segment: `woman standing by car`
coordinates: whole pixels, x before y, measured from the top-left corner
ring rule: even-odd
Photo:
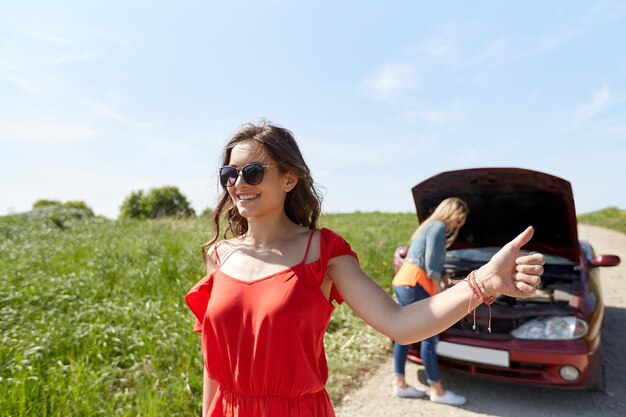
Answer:
[[[405,306],[433,296],[442,290],[441,282],[446,250],[455,240],[461,227],[465,223],[468,213],[467,204],[459,198],[451,197],[442,201],[426,221],[421,224],[413,234],[405,262],[395,276],[392,282],[394,292],[400,305]],[[466,402],[466,398],[444,388],[439,376],[436,348],[439,336],[435,335],[421,341],[421,349],[420,354],[430,388],[430,401],[460,406]],[[393,387],[393,394],[398,397],[407,398],[420,398],[425,392],[407,384],[405,377],[405,365],[409,346],[395,342],[393,347],[395,380]]]

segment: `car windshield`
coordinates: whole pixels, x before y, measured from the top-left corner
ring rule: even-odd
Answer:
[[[481,263],[487,263],[491,258],[501,247],[482,247],[484,248],[461,249],[448,251],[446,254],[446,261],[450,262],[459,261]],[[563,257],[546,254],[544,252],[545,264],[550,265],[555,265],[570,266],[575,264],[573,262]],[[529,251],[528,252],[522,251],[522,255],[533,253]]]

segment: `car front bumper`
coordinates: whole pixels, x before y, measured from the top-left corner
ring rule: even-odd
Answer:
[[[499,340],[478,339],[453,335],[439,334],[441,344],[446,349],[438,349],[440,368],[454,372],[497,380],[535,385],[581,388],[586,388],[594,385],[598,376],[601,372],[601,341],[600,336],[590,341],[584,339],[563,341],[546,341],[513,339]],[[568,381],[561,376],[561,369],[567,366],[575,367],[579,374],[578,378]],[[409,347],[409,359],[421,363],[419,356],[419,342]]]

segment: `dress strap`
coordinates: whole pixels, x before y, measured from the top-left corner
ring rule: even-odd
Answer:
[[[306,260],[311,243],[314,235],[317,230],[318,229],[314,229],[310,234],[307,244],[303,259],[302,259],[300,263],[304,263]]]
[[[220,259],[217,251],[217,247],[220,242],[222,241],[218,242],[214,245],[213,250],[212,256],[213,256],[217,267],[219,267],[220,263]]]

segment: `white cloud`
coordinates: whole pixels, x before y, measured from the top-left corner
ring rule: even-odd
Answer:
[[[474,84],[478,86],[481,86],[486,85],[486,81],[487,82],[485,78],[482,74],[480,74],[476,73],[478,74],[474,74],[471,79]]]
[[[30,93],[34,93],[37,91],[35,86],[29,81],[25,79],[20,76],[14,74],[10,74],[2,71],[0,71],[0,77],[8,81],[22,89]]]
[[[408,110],[404,115],[403,119],[410,122],[421,121],[431,125],[440,124],[445,121],[445,115],[441,111],[429,109],[427,110]]]
[[[397,152],[382,140],[377,143],[349,142],[338,140],[327,139],[323,140],[316,140],[306,139],[301,141],[301,145],[305,144],[308,151],[309,158],[327,162],[333,160],[347,165],[356,163],[368,166],[380,166],[388,162],[390,156]],[[332,142],[332,146],[328,145]]]
[[[96,118],[108,121],[126,124],[132,127],[135,131],[144,132],[156,125],[156,123],[139,120],[132,114],[127,114],[118,108],[123,105],[124,99],[119,95],[114,93],[110,93],[107,95],[111,104],[102,101],[88,100],[83,100],[82,104],[87,107]]]
[[[81,124],[69,125],[65,125],[54,122],[41,121],[35,120],[4,120],[0,119],[0,141],[21,143],[64,144],[76,143],[91,140],[99,134],[98,130],[90,126]]]
[[[394,101],[409,91],[415,89],[418,83],[418,78],[412,65],[405,63],[387,63],[372,76],[366,78],[364,83],[367,91],[374,95],[375,98],[385,101]]]
[[[454,24],[446,24],[433,34],[426,42],[423,49],[425,50],[427,54],[433,57],[440,57],[453,55],[458,48],[460,33],[466,29]]]
[[[504,38],[499,38],[491,41],[484,46],[480,52],[476,54],[475,61],[473,61],[470,57],[469,62],[482,69],[487,64],[494,66],[504,65],[514,58],[515,55],[507,42]]]
[[[575,29],[573,30],[567,30],[560,33],[555,34],[547,36],[539,40],[536,50],[541,51],[549,51],[555,49],[564,44],[568,42],[578,36],[582,30],[580,29]]]
[[[409,123],[421,122],[430,125],[436,125],[455,126],[461,124],[465,118],[465,113],[460,103],[454,100],[445,110],[435,109],[411,109],[406,111],[403,116],[402,120]]]
[[[91,110],[96,117],[107,120],[117,121],[119,122],[125,120],[125,118],[120,111],[112,106],[105,103],[88,100],[83,101],[83,103],[86,106],[91,109]]]
[[[580,106],[576,111],[576,120],[577,124],[581,124],[592,117],[596,115],[608,107],[611,99],[611,92],[607,86],[605,86],[594,93],[593,98],[589,101]]]
[[[433,110],[426,110],[426,111],[421,112],[420,117],[427,122],[433,124],[437,124],[441,123],[445,120],[444,116],[441,112]]]
[[[586,143],[593,143],[599,146],[614,146],[614,148],[606,148],[609,149],[618,150],[625,149],[623,145],[624,138],[626,135],[626,123],[622,122],[619,122],[615,124],[599,125],[586,130],[578,137],[578,141]]]
[[[119,33],[110,33],[112,32],[94,30],[93,33],[94,36],[114,45],[127,47],[133,45],[133,42],[128,38],[124,37]]]
[[[299,144],[309,164],[314,170],[314,174],[319,177],[322,172],[327,171],[327,167],[331,167],[328,172],[337,172],[336,165],[341,165],[341,170],[357,170],[366,167],[382,167],[387,165],[392,161],[404,161],[418,153],[417,149],[425,147],[427,143],[415,143],[419,140],[389,137],[389,131],[386,135],[381,134],[380,138],[370,138],[353,139],[328,137],[321,139],[303,137],[299,138]]]
[[[82,62],[93,61],[101,58],[107,55],[103,52],[99,51],[85,51],[87,52],[73,53],[60,55],[56,56],[46,57],[39,59],[37,63],[37,66],[45,68],[62,66],[63,65],[70,64],[78,62]]]
[[[42,41],[59,45],[67,45],[65,46],[73,45],[73,42],[63,37],[52,34],[47,32],[39,31],[33,31],[25,33],[25,36]]]
[[[190,160],[194,156],[195,150],[192,146],[184,142],[169,138],[156,138],[152,137],[149,139],[142,139],[143,147],[144,150],[141,156],[141,160],[154,161],[171,161],[173,157],[178,160]]]
[[[454,50],[454,45],[450,39],[438,38],[434,38],[429,40],[426,44],[424,48],[427,53],[432,56],[437,57],[448,55]]]
[[[622,20],[626,14],[624,8],[620,5],[607,4],[602,2],[591,2],[589,7],[587,7],[579,13],[561,22],[562,27],[559,32],[543,37],[534,49],[542,52],[549,51],[565,44],[592,31],[597,27],[606,26],[612,22]]]
[[[499,38],[492,41],[483,48],[482,55],[486,57],[492,57],[500,53],[506,49],[506,42],[503,38]]]
[[[446,61],[454,67],[465,66],[472,63],[477,55],[488,53],[494,53],[503,46],[502,41],[498,40],[493,42],[486,47],[484,51],[475,53],[469,51],[470,42],[477,32],[481,30],[480,24],[475,22],[470,22],[466,24],[452,23],[445,24],[432,34],[425,42],[422,48],[424,52],[432,58]]]

